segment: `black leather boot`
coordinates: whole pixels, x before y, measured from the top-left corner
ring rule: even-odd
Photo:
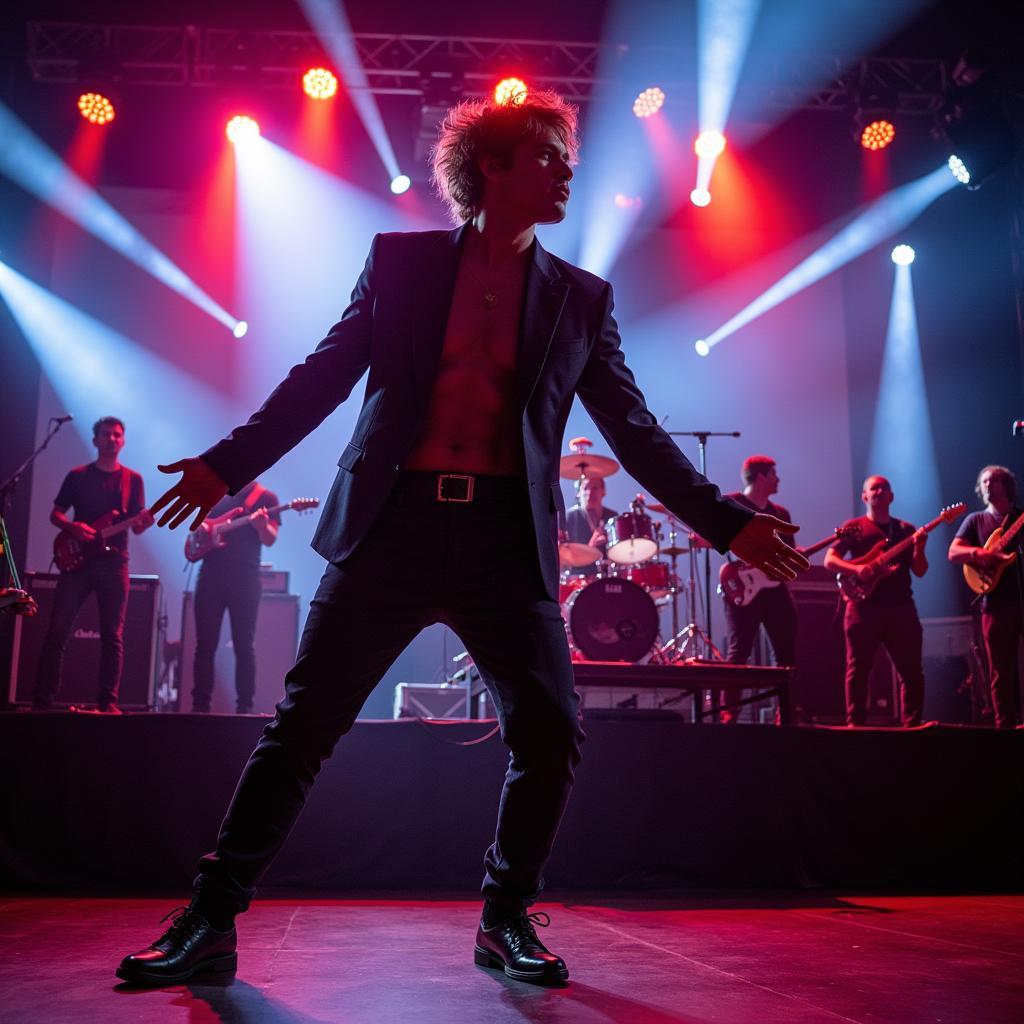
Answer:
[[[158,985],[176,983],[203,972],[233,972],[237,966],[237,939],[235,927],[223,932],[213,928],[207,920],[191,906],[177,908],[161,920],[174,915],[170,928],[150,946],[139,952],[125,957],[116,971],[116,976],[127,982],[142,985]]]
[[[546,949],[537,936],[534,926],[548,927],[551,918],[545,913],[539,912],[496,920],[489,928],[482,919],[478,929],[473,961],[480,966],[502,968],[507,976],[519,980],[539,984],[560,983],[568,980],[568,970],[563,960]]]

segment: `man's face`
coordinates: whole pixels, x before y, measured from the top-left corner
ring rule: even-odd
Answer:
[[[767,487],[767,493],[774,494],[778,492],[780,480],[777,471],[777,467],[773,465],[763,476]]]
[[[94,436],[93,441],[99,455],[105,457],[116,457],[124,447],[125,440],[123,428],[116,424],[103,424]]]
[[[1007,500],[1007,492],[1005,482],[1001,475],[987,470],[981,477],[979,483],[982,499],[986,504],[1000,503]]]
[[[597,478],[592,479],[588,478],[581,483],[579,494],[581,505],[591,511],[599,511],[602,506],[606,488],[603,479]]]
[[[490,170],[489,177],[492,183],[492,195],[498,198],[502,206],[532,223],[558,223],[564,219],[570,192],[568,183],[573,176],[568,150],[553,128],[546,128],[537,139],[519,144],[514,151],[511,167]]]
[[[864,481],[862,495],[862,500],[869,510],[880,512],[887,511],[893,500],[894,496],[887,478],[879,476],[873,476]]]

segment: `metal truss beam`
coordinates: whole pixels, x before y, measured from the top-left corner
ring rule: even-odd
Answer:
[[[241,80],[266,88],[294,87],[297,77],[313,62],[328,62],[323,46],[313,32],[170,26],[166,27],[29,21],[27,60],[34,81],[76,83],[97,76],[133,85],[211,86]],[[534,85],[556,89],[572,101],[584,103],[614,84],[608,74],[624,61],[643,65],[649,56],[653,66],[693,70],[695,63],[693,52],[663,48],[639,51],[597,43],[391,34],[355,34],[355,44],[372,92],[379,95],[452,96],[483,95],[500,69],[528,68]],[[847,60],[837,56],[804,55],[767,61],[755,88],[770,108],[848,111],[858,106],[879,105],[898,115],[931,114],[945,103],[948,72],[942,60],[876,57]],[[695,79],[677,73],[658,77],[666,91],[692,105],[695,100]]]

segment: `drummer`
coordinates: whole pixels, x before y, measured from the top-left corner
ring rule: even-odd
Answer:
[[[565,539],[571,542],[589,545],[599,550],[601,559],[606,558],[607,538],[605,526],[608,519],[615,517],[619,513],[603,505],[606,489],[605,481],[601,476],[584,476],[576,485],[577,503],[566,512],[564,525]],[[593,575],[597,573],[599,563],[595,561],[589,565],[577,567],[574,571],[583,575]]]

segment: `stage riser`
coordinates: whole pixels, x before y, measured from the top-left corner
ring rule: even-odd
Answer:
[[[1024,733],[938,727],[919,731],[845,731],[799,728],[689,726],[674,718],[633,714],[587,721],[584,758],[547,877],[551,886],[599,889],[627,887],[1010,889],[1024,885],[1019,780],[1024,772]],[[0,714],[0,817],[0,885],[118,891],[187,889],[199,854],[209,850],[245,759],[260,736],[261,719],[229,716],[154,715],[121,717]],[[457,745],[485,734],[492,722],[430,725],[410,720],[358,723],[328,763],[296,828],[266,878],[266,885],[328,889],[418,890],[474,887],[480,879],[482,854],[492,839],[496,804],[508,757],[497,737],[473,746]]]

